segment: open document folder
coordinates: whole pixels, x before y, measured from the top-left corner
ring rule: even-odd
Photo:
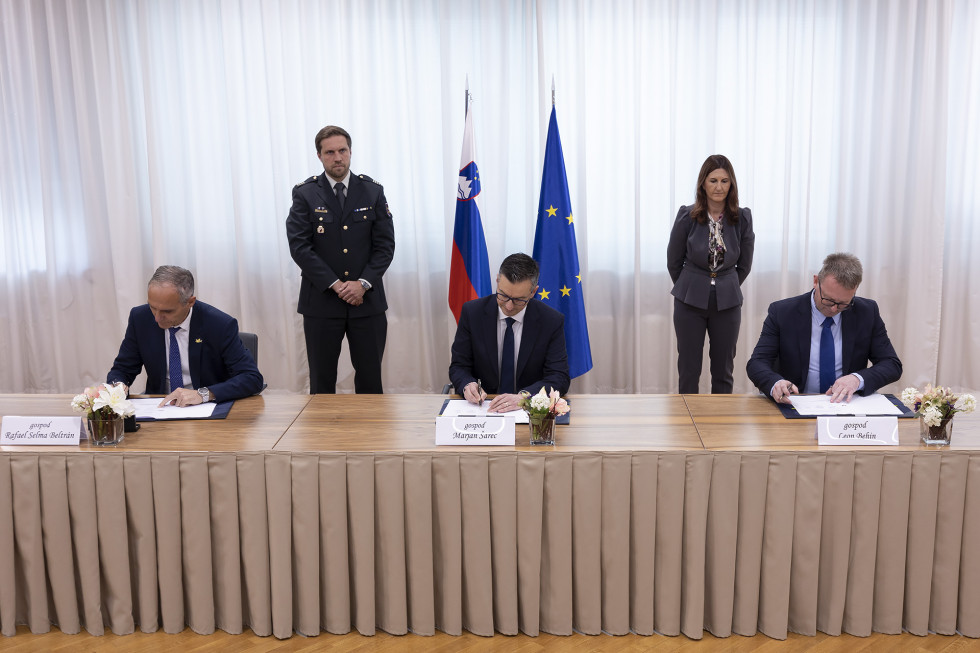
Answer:
[[[867,396],[853,395],[849,402],[841,402],[831,403],[829,395],[822,394],[816,395],[790,395],[789,400],[799,415],[812,417],[821,416],[851,415],[872,416],[903,416],[905,412],[884,395],[875,393]]]
[[[222,419],[227,416],[233,401],[217,403],[211,402],[185,407],[178,407],[171,405],[160,407],[161,398],[144,398],[130,399],[134,406],[136,411],[135,417],[137,421],[196,419]]]
[[[515,419],[515,423],[527,423],[529,422],[527,413],[522,409],[501,413],[489,412],[490,400],[484,400],[481,405],[474,404],[462,399],[449,399],[440,415],[445,417],[494,415],[513,416]]]

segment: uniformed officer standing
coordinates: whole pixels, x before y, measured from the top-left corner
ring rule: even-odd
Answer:
[[[343,339],[346,333],[355,374],[355,392],[360,393],[382,393],[381,364],[385,346],[387,325],[385,313],[387,306],[382,278],[392,259],[395,247],[393,221],[381,185],[365,175],[354,175],[350,173],[351,138],[347,131],[337,126],[326,126],[315,137],[316,151],[326,173],[312,177],[294,187],[292,207],[286,221],[286,229],[291,255],[302,271],[298,310],[303,316],[310,375],[310,394],[335,392],[338,362]]]

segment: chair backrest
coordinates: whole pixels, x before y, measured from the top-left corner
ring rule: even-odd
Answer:
[[[258,341],[257,334],[253,333],[240,331],[239,336],[244,346],[252,356],[257,365],[258,359]]]
[[[451,394],[453,389],[452,383],[448,383],[443,386],[442,394]]]

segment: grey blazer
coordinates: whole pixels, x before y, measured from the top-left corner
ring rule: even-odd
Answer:
[[[693,205],[680,207],[671,232],[667,250],[667,266],[673,285],[671,294],[681,301],[696,308],[707,309],[712,276],[708,268],[708,250],[709,228],[707,222],[701,224],[691,219],[690,214]],[[754,233],[750,208],[739,208],[739,220],[735,225],[725,219],[723,233],[726,249],[723,266],[714,274],[718,311],[742,305],[743,298],[740,286],[750,272],[754,251]]]

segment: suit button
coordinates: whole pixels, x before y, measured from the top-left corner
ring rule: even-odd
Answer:
[[[363,215],[363,219],[366,220],[367,218],[366,214],[364,217]]]
[[[343,253],[348,253],[348,249],[346,247],[344,250],[343,248]]]
[[[344,274],[345,276],[349,276],[349,271],[345,271]]]
[[[319,221],[323,221],[324,218],[321,216],[319,219]]]
[[[343,229],[346,230],[348,229],[348,226],[346,225],[344,225]]]

